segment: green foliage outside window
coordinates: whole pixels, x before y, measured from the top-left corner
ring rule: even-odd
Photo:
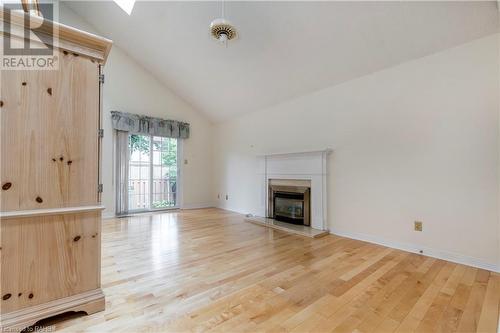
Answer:
[[[133,152],[138,151],[145,154],[149,154],[150,145],[149,140],[146,136],[140,135],[130,135],[129,146]]]
[[[161,161],[162,165],[168,167],[168,171],[163,177],[168,178],[173,182],[175,182],[177,178],[177,139],[164,139],[162,142],[158,141],[153,141],[154,149],[161,152]],[[150,138],[144,135],[140,135],[132,134],[130,136],[129,145],[132,152],[140,152],[144,154],[150,154]]]
[[[152,203],[153,208],[166,208],[175,206],[175,202],[173,201],[162,200],[160,201],[156,201]]]
[[[169,170],[168,175],[164,175],[168,177],[169,177],[171,181],[175,181],[177,178],[177,140],[173,139],[170,139],[169,146],[165,147],[165,149],[168,148],[168,150],[164,151],[162,151],[161,156],[162,165],[170,167],[169,168]],[[160,149],[160,147],[157,148]]]

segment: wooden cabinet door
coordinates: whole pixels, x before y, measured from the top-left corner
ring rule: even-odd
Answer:
[[[55,300],[99,288],[100,280],[100,211],[83,213],[6,219],[1,221],[1,278],[0,282],[1,302],[1,313],[5,313]]]
[[[99,65],[90,59],[67,52],[59,51],[59,69],[43,71],[1,71],[1,107],[1,211],[7,211],[89,205],[97,204],[99,100]]]

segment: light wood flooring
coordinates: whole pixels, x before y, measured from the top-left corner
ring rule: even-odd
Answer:
[[[106,300],[106,311],[89,316],[67,316],[46,323],[56,323],[56,330],[63,332],[206,332],[468,332],[496,332],[498,325],[500,290],[500,276],[491,272],[332,235],[317,239],[302,237],[244,222],[244,216],[217,209],[205,209],[108,220],[103,222],[102,282]]]

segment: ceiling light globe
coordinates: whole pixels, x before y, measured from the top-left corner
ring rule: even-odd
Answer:
[[[222,43],[226,43],[228,39],[227,34],[223,33],[219,35],[219,41]]]

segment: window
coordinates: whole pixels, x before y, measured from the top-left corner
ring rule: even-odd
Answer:
[[[115,3],[123,10],[129,15],[131,15],[133,9],[135,4],[135,0],[114,0]]]
[[[178,200],[177,196],[178,190],[179,173],[178,162],[178,140],[174,138],[168,138],[133,134],[129,134],[129,152],[128,207],[128,212],[146,211],[151,210],[173,208],[178,207]]]

